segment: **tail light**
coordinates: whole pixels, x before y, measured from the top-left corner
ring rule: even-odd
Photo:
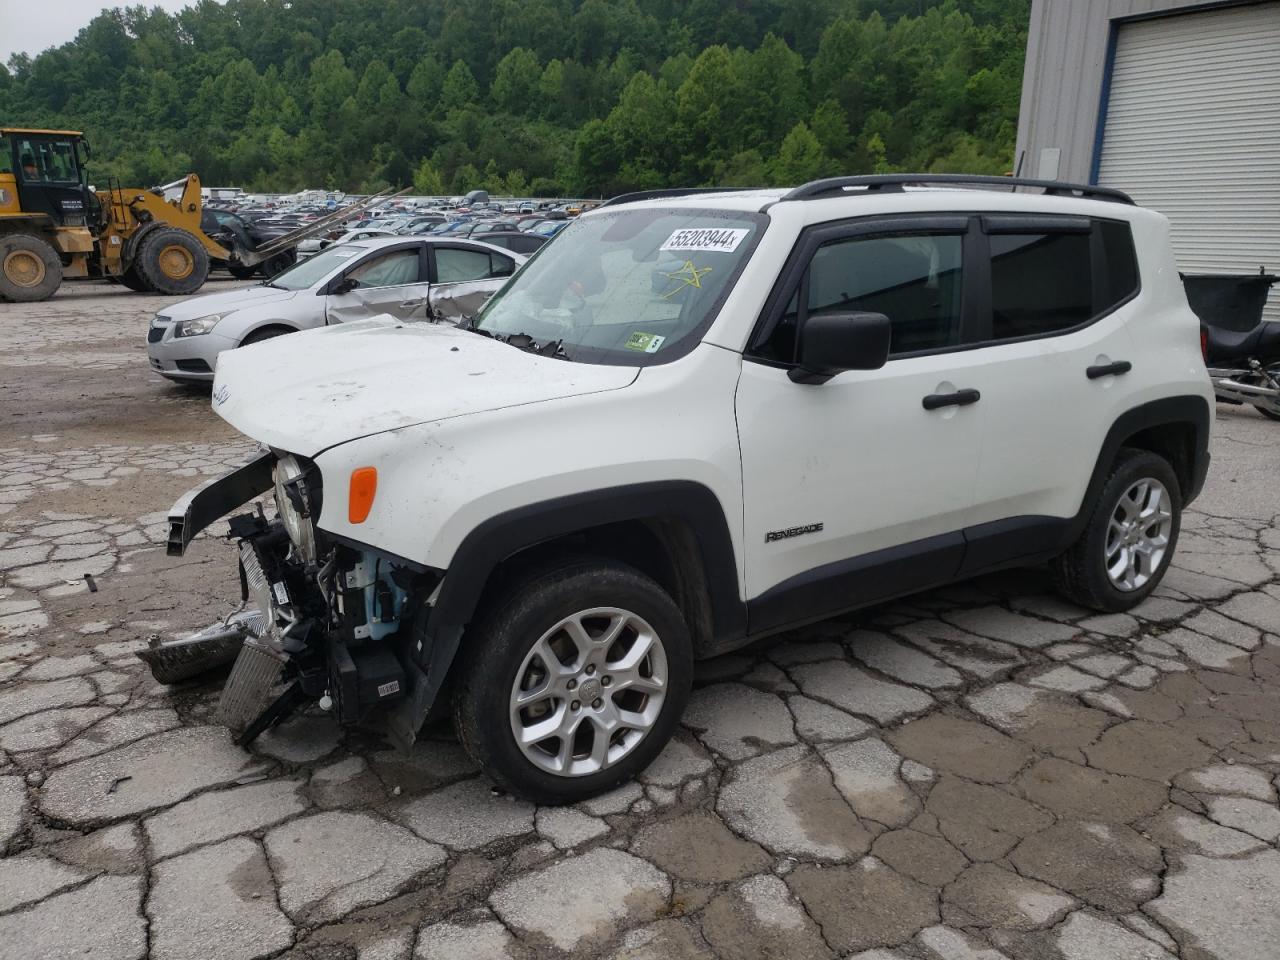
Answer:
[[[1200,329],[1200,346],[1203,360],[1208,366],[1208,330],[1203,324]]]

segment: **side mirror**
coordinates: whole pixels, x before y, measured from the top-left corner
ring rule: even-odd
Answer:
[[[879,370],[887,361],[890,347],[891,325],[889,318],[883,314],[866,312],[816,314],[807,318],[799,331],[798,364],[787,374],[793,382],[805,384],[822,384],[844,370]]]
[[[353,278],[347,277],[336,282],[331,288],[330,295],[340,295],[348,293],[356,289],[359,284],[357,280]]]

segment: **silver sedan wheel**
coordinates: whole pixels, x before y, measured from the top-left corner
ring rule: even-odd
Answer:
[[[1105,564],[1110,582],[1120,591],[1129,592],[1143,588],[1159,569],[1169,545],[1173,527],[1173,518],[1168,491],[1160,481],[1152,478],[1144,478],[1133,483],[1121,497],[1111,515],[1105,543]]]
[[[595,774],[618,763],[636,748],[659,718],[668,686],[668,664],[662,641],[647,622],[632,612],[615,608],[594,608],[575,613],[557,623],[535,642],[518,670],[510,696],[510,724],[515,740],[524,756],[538,768],[558,776],[579,777]]]

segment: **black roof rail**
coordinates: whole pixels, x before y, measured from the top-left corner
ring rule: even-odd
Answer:
[[[621,194],[604,201],[596,208],[612,205],[655,199],[673,198],[692,195],[737,192],[741,192],[759,188],[735,187],[702,187],[698,188],[676,188],[654,189]]]
[[[886,174],[827,178],[813,181],[795,188],[782,197],[783,201],[816,199],[853,188],[869,192],[901,192],[906,186],[928,186],[932,185],[957,186],[1006,187],[1012,191],[1019,187],[1032,187],[1041,189],[1046,195],[1073,196],[1133,204],[1132,198],[1122,191],[1113,188],[1056,181],[1011,177],[957,174]]]

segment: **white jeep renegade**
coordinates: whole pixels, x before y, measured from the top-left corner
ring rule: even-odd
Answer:
[[[265,616],[244,642],[222,698],[222,714],[244,743],[298,704],[316,700],[345,724],[382,722],[401,745],[410,744],[436,701],[451,704],[461,741],[497,784],[540,802],[574,801],[614,786],[648,765],[668,741],[689,696],[694,661],[807,622],[1004,567],[1050,562],[1065,595],[1097,610],[1124,611],[1148,596],[1167,570],[1183,510],[1206,478],[1213,396],[1163,217],[1106,188],[992,178],[890,175],[818,181],[793,190],[663,191],[623,197],[581,217],[531,260],[473,321],[457,326],[376,318],[280,339],[221,356],[212,400],[217,413],[270,451],[174,506],[170,550],[180,554],[196,531],[274,486],[278,519],[251,512],[232,519],[245,584]]]

